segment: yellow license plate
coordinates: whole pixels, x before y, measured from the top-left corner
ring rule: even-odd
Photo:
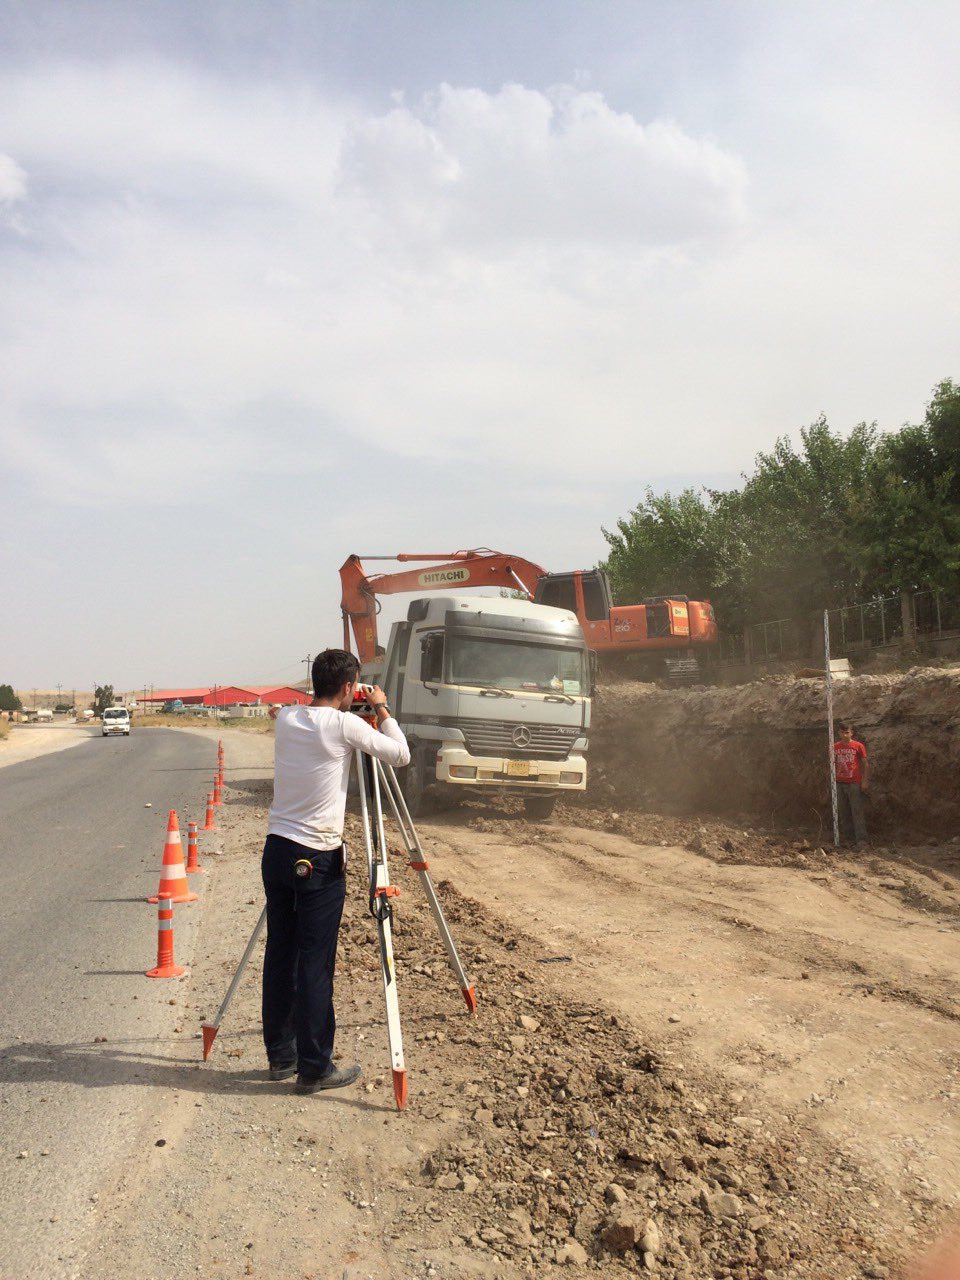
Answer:
[[[530,765],[528,761],[522,761],[508,760],[506,763],[506,772],[507,776],[520,777],[528,777],[530,774]]]

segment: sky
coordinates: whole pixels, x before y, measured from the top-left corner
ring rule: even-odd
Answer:
[[[598,563],[610,529],[652,489],[734,485],[759,451],[825,413],[834,428],[919,421],[937,381],[960,376],[960,99],[957,88],[960,7],[950,3],[591,0],[359,0],[97,3],[0,0],[0,585],[0,681],[20,687],[238,684],[302,678],[304,654],[341,642],[338,568],[347,556],[494,546],[560,571]],[[404,613],[406,600],[385,601],[384,623]]]

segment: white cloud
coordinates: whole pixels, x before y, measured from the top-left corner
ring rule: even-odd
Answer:
[[[381,217],[384,227],[447,237],[457,246],[490,251],[559,242],[633,254],[650,246],[675,246],[736,227],[743,222],[746,175],[742,161],[709,141],[691,137],[672,121],[657,121],[645,126],[627,113],[615,112],[599,93],[562,89],[547,95],[512,83],[495,94],[443,85],[414,109],[399,106],[386,115],[360,122],[348,134],[342,154],[345,178]]]
[[[26,174],[23,170],[11,156],[0,153],[0,204],[11,204],[25,197],[27,190]]]
[[[322,465],[324,445],[384,447],[411,460],[484,457],[561,491],[570,478],[601,485],[612,465],[636,487],[663,473],[735,471],[774,435],[826,411],[841,425],[889,410],[894,422],[919,409],[918,399],[949,367],[957,292],[948,249],[960,206],[953,171],[940,152],[956,120],[946,111],[940,133],[928,113],[921,148],[904,125],[902,138],[831,96],[836,122],[793,75],[791,105],[766,103],[771,136],[747,164],[735,148],[664,118],[640,120],[591,89],[538,90],[511,83],[495,93],[443,84],[424,98],[371,113],[294,82],[252,85],[156,63],[56,66],[8,74],[0,87],[7,165],[0,162],[0,192],[17,201],[17,235],[0,244],[5,287],[0,299],[0,439],[9,462],[53,499],[79,502],[103,474],[133,501],[178,496],[211,465],[221,481]],[[891,201],[892,177],[901,163],[911,175],[910,191]],[[849,193],[851,165],[863,154],[872,158]],[[790,172],[784,148],[802,153],[804,164]]]
[[[742,223],[745,175],[738,159],[664,121],[643,126],[590,91],[535,92],[512,84],[495,94],[443,86],[419,104],[368,117],[297,91],[239,89],[174,70],[63,67],[9,81],[1,107],[13,141],[40,178],[26,229],[31,254],[11,254],[2,320],[11,337],[2,430],[9,458],[59,497],[78,501],[96,474],[107,474],[132,498],[166,492],[144,462],[161,445],[165,467],[210,456],[225,475],[256,468],[256,443],[240,425],[253,407],[274,405],[281,458],[305,457],[311,434],[326,429],[416,456],[422,449],[452,455],[482,445],[536,457],[533,431],[549,430],[556,459],[601,405],[608,435],[632,413],[629,396],[616,409],[598,384],[633,345],[622,326],[639,289]],[[62,467],[44,466],[55,436]]]

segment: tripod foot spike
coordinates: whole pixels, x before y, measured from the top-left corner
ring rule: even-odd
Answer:
[[[477,999],[475,991],[475,987],[473,985],[461,989],[469,1012],[475,1015],[477,1008]]]
[[[406,1107],[408,1092],[408,1088],[407,1073],[405,1069],[393,1069],[392,1073],[395,1098],[398,1111],[402,1111]]]
[[[215,1038],[219,1030],[219,1025],[215,1025],[204,1023],[202,1027],[203,1051],[203,1061],[207,1061],[210,1056]]]

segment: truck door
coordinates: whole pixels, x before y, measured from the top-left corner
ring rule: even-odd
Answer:
[[[609,589],[604,575],[597,571],[580,573],[581,608],[577,612],[588,648],[593,649],[600,643],[610,641],[610,604]]]

